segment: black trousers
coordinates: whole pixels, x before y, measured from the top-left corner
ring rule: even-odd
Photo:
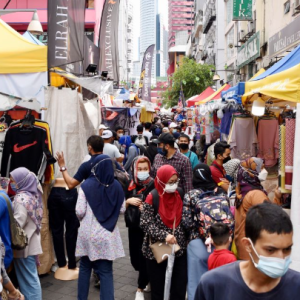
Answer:
[[[182,255],[184,256],[176,257],[175,260],[172,276],[170,296],[170,300],[185,300],[186,293],[187,279],[187,254]],[[167,265],[167,260],[159,264],[155,260],[151,260],[147,259],[147,264],[149,275],[151,287],[151,300],[164,300],[164,294],[165,276]]]
[[[132,265],[136,271],[139,271],[138,284],[138,288],[141,289],[145,289],[147,285],[149,282],[149,278],[147,270],[147,259],[143,256],[142,251],[142,247],[144,236],[144,235],[143,231],[139,228],[128,228],[129,246],[129,250],[131,262]]]
[[[76,268],[76,262],[75,255],[76,245],[78,230],[80,224],[77,218],[75,211],[77,199],[78,194],[76,189],[68,190],[64,188],[54,187],[52,189],[48,199],[49,221],[50,228],[52,232],[55,253],[57,258],[58,266],[63,267],[67,265],[66,260],[64,242],[64,228],[66,228],[65,236],[65,240],[68,259],[68,268],[72,269]]]

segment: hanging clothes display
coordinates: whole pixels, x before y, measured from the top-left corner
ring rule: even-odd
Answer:
[[[276,165],[278,161],[279,155],[279,126],[278,121],[275,116],[265,116],[259,119],[257,127],[258,127],[258,157],[264,159],[265,167],[272,167]]]
[[[32,115],[28,115],[21,121],[16,123],[12,123],[6,134],[3,151],[1,167],[1,176],[5,177],[9,177],[9,173],[13,170],[19,167],[25,167],[37,175],[41,181],[43,177],[48,164],[54,164],[56,161],[49,149],[49,142],[51,139],[47,137],[47,132],[44,128],[34,125],[35,121],[34,117]]]
[[[233,115],[233,124],[229,136],[228,143],[231,147],[231,158],[237,158],[241,160],[246,159],[250,157],[256,156],[257,150],[257,136],[256,132],[253,118],[248,114],[240,114],[237,116]]]
[[[222,141],[228,141],[228,138],[230,131],[232,119],[233,111],[229,110],[226,110],[224,113],[223,118],[221,120],[221,124],[220,128],[221,138]]]
[[[5,138],[7,131],[12,121],[12,118],[5,112],[0,119],[0,170],[1,168],[1,163],[3,151]]]
[[[296,120],[292,118],[288,118],[285,120],[286,124],[286,130],[285,151],[285,189],[290,190],[292,189],[293,171],[294,151],[295,136]]]

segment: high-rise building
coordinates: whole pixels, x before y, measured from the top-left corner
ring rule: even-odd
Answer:
[[[133,50],[132,33],[133,6],[133,0],[120,0],[119,19],[119,29],[118,33],[119,49],[119,72],[120,82],[127,82],[127,83],[131,81],[132,73]]]
[[[190,34],[194,25],[194,0],[187,0],[183,1],[169,0],[168,2],[169,8],[168,6],[169,12],[169,39],[168,48],[170,48],[177,45],[175,40],[177,32],[186,32]]]
[[[147,48],[151,45],[157,43],[156,36],[156,17],[158,9],[158,4],[157,0],[141,0],[140,5],[140,25],[141,23],[140,32],[140,60],[142,64],[144,54]],[[156,83],[156,60],[154,57],[152,65],[152,84]]]
[[[156,77],[165,77],[166,75],[166,67],[165,50],[164,52],[165,44],[165,29],[163,25],[163,18],[161,14],[157,14],[156,19]]]

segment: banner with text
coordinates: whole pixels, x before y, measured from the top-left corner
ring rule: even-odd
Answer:
[[[150,46],[149,46],[145,52],[142,65],[138,93],[138,98],[147,101],[151,102],[151,75],[153,59],[155,44],[154,44]]]
[[[252,14],[252,0],[233,0],[233,21],[251,21],[253,17]]]
[[[94,29],[94,43],[96,46],[100,46],[99,45],[100,29],[102,14],[105,1],[106,0],[95,0],[94,2],[94,6],[96,17]]]
[[[118,44],[118,37],[119,15],[119,0],[106,0],[103,10],[101,22],[99,43],[100,53],[99,68],[100,72],[104,71],[108,71],[108,77],[112,79],[116,82],[120,81],[119,80],[119,67]]]
[[[86,0],[74,0],[70,1],[66,0],[48,0],[48,68],[56,67],[60,67],[74,74],[75,62],[83,61],[84,49],[84,33],[85,11]]]
[[[259,31],[253,35],[249,40],[238,49],[237,61],[237,65],[238,69],[239,69],[248,64],[255,59],[260,56],[260,33]]]

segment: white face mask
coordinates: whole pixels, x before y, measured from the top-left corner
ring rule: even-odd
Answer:
[[[166,193],[173,193],[177,190],[178,186],[178,183],[177,183],[170,185],[171,184],[166,184],[164,190]]]
[[[268,171],[265,169],[261,170],[261,171],[258,176],[259,180],[261,181],[265,181],[266,180],[268,175]]]
[[[146,180],[149,176],[149,171],[140,171],[138,172],[137,173],[137,178],[142,181]]]

